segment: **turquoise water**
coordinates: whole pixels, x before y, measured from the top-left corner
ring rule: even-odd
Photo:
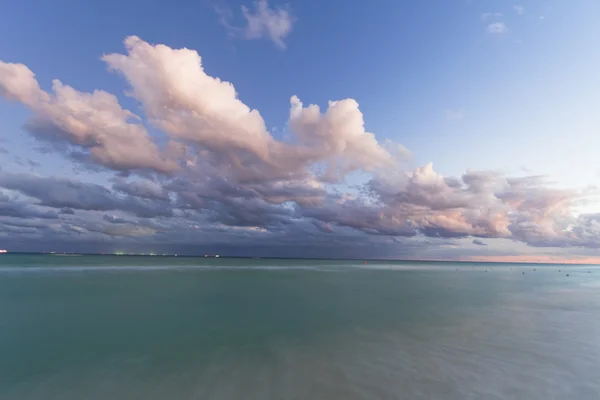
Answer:
[[[583,266],[385,262],[288,260],[207,259],[203,258],[23,255],[0,255],[0,399],[514,399],[598,399],[600,383],[600,268]]]

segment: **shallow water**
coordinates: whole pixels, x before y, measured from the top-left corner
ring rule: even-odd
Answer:
[[[0,257],[0,399],[458,399],[596,399],[600,390],[600,273],[599,267],[540,265],[368,262],[289,260],[202,259],[177,257],[132,257],[88,256],[76,257],[4,255]]]

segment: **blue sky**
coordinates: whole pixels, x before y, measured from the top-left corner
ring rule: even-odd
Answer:
[[[275,41],[262,31],[250,40],[242,6],[253,12],[256,5],[247,0],[187,2],[175,6],[163,1],[106,1],[99,3],[70,1],[40,2],[30,1],[8,2],[0,6],[0,61],[23,64],[33,71],[42,90],[49,92],[54,78],[84,93],[100,89],[116,95],[122,107],[144,116],[143,103],[127,95],[128,83],[117,73],[110,73],[101,58],[105,54],[124,53],[123,40],[132,34],[149,43],[194,50],[200,54],[206,74],[233,83],[241,101],[260,112],[273,138],[280,140],[289,137],[289,98],[296,94],[305,105],[316,104],[325,109],[329,100],[355,99],[360,106],[367,132],[373,132],[380,144],[387,138],[408,148],[413,156],[402,166],[408,171],[431,162],[438,174],[458,178],[468,170],[495,170],[511,176],[545,175],[560,187],[579,189],[600,184],[600,166],[596,156],[600,135],[600,53],[594,51],[599,33],[600,4],[596,1],[525,0],[521,1],[488,0],[344,2],[270,1],[266,6],[273,12],[279,9],[287,11],[289,31]],[[32,113],[17,102],[0,102],[0,146],[9,153],[0,155],[1,171],[68,178],[108,186],[116,171],[102,167],[77,166],[60,151],[39,152],[34,149],[47,145],[22,128]],[[350,174],[345,184],[363,184],[370,175]],[[162,137],[160,130],[146,119],[142,121],[151,136]],[[586,203],[583,211],[590,214],[600,212],[596,203]]]

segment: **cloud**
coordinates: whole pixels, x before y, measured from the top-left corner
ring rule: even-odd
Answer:
[[[152,236],[156,234],[155,230],[147,227],[130,225],[125,225],[123,224],[115,225],[111,224],[107,225],[88,226],[87,231],[101,233],[109,236],[128,237],[137,237]]]
[[[323,115],[317,105],[304,106],[296,96],[292,96],[289,123],[297,143],[289,144],[274,139],[260,113],[250,108],[239,99],[233,85],[205,74],[199,54],[193,50],[183,49],[175,50],[163,45],[152,45],[136,37],[129,37],[124,41],[129,54],[110,54],[103,57],[110,69],[121,73],[132,87],[131,95],[140,101],[150,122],[169,136],[173,144],[171,151],[185,161],[188,173],[194,170],[202,170],[205,175],[216,175],[243,182],[274,181],[279,179],[310,181],[312,174],[310,170],[316,164],[325,165],[327,177],[340,179],[345,174],[361,169],[369,170],[385,164],[393,165],[393,157],[377,143],[373,134],[365,131],[363,116],[356,101],[351,99],[330,102],[327,110]]]
[[[105,221],[116,224],[123,224],[127,222],[125,219],[112,215],[105,215],[102,217],[104,221]]]
[[[254,2],[254,12],[242,5],[242,11],[247,23],[245,30],[245,35],[247,39],[256,39],[264,37],[270,38],[276,46],[281,49],[285,49],[286,45],[283,40],[291,32],[294,20],[287,9],[279,8],[270,8],[267,0],[258,0]]]
[[[392,166],[394,161],[390,153],[381,146],[377,141],[374,134],[365,131],[363,116],[356,101],[352,99],[347,99],[339,101],[330,101],[327,111],[323,115],[317,105],[311,105],[304,107],[298,97],[292,95],[289,125],[300,141],[313,150],[311,157],[316,160],[328,160],[327,169],[325,173],[327,180],[340,180],[346,173],[361,169],[367,171],[373,171],[377,169]]]
[[[6,172],[0,172],[0,187],[20,192],[25,195],[39,200],[41,205],[57,208],[67,208],[87,210],[108,210],[118,208],[119,199],[104,187],[94,184],[87,184],[67,179],[38,177],[38,176],[20,173],[18,174]]]
[[[98,211],[124,210],[141,217],[172,216],[172,209],[169,201],[150,201],[130,196],[118,196],[105,187],[96,184],[84,183],[69,179],[49,177],[42,177],[34,175],[19,173],[19,174],[0,171],[0,187],[18,192],[33,199],[37,200],[39,205],[60,209],[67,209]]]
[[[163,172],[173,171],[177,165],[165,159],[142,124],[129,122],[140,118],[119,105],[116,96],[100,90],[89,93],[79,92],[57,80],[52,82],[53,94],[41,90],[33,72],[23,64],[6,63],[0,61],[0,95],[10,100],[18,101],[33,111],[33,118],[26,123],[26,129],[39,139],[69,144],[85,151],[85,155],[94,162],[107,167],[122,170],[137,168],[148,168]]]
[[[514,4],[513,9],[518,15],[523,15],[525,12],[525,10],[523,6],[521,5],[515,5]]]
[[[42,208],[14,201],[0,201],[0,216],[21,218],[24,219],[38,218],[45,219],[54,219],[58,218],[58,214],[52,210],[45,210]]]
[[[492,174],[470,172],[462,177],[462,181],[449,180],[434,171],[432,164],[428,164],[409,173],[400,173],[394,176],[377,176],[367,183],[365,194],[358,198],[347,200],[341,199],[337,202],[330,202],[327,206],[307,211],[309,215],[328,223],[350,227],[371,234],[413,237],[419,235],[448,238],[473,236],[480,237],[510,237],[509,221],[505,214],[504,206],[491,192],[502,183]]]
[[[499,18],[503,16],[503,14],[499,12],[486,12],[481,14],[481,19],[485,21],[486,20],[489,18]]]
[[[253,8],[251,9],[245,6],[241,6],[242,15],[245,21],[245,26],[241,27],[233,25],[231,21],[235,15],[229,8],[217,5],[213,8],[219,17],[219,21],[226,29],[230,36],[235,37],[242,37],[248,40],[267,38],[271,40],[279,49],[283,50],[287,47],[284,39],[291,33],[295,19],[288,8],[276,7],[270,7],[267,0],[257,0],[253,2]]]
[[[475,239],[471,242],[474,244],[480,246],[486,246],[488,245],[484,242],[478,239]]]
[[[576,202],[586,196],[585,192],[552,188],[542,177],[509,178],[491,171],[468,171],[459,179],[443,177],[434,171],[432,165],[428,164],[410,173],[401,173],[396,176],[374,177],[368,184],[368,189],[362,197],[328,203],[324,206],[307,210],[305,215],[330,224],[348,227],[373,235],[404,236],[409,237],[423,235],[432,237],[449,238],[473,237],[478,238],[508,238],[536,246],[550,245],[555,247],[578,246],[589,247],[594,246],[594,219],[574,218],[571,209]]]
[[[132,196],[153,200],[169,201],[169,198],[168,194],[161,185],[157,182],[144,179],[129,181],[122,178],[117,178],[111,187],[115,190]]]
[[[212,243],[221,240],[233,243],[270,243],[275,246],[293,246],[301,242],[309,246],[320,246],[323,239],[328,243],[350,244],[359,239],[378,246],[391,245],[396,238],[430,237],[437,241],[471,237],[480,242],[484,238],[505,238],[540,247],[578,247],[597,248],[600,244],[600,217],[593,215],[574,217],[569,212],[570,206],[582,196],[581,192],[550,188],[543,177],[509,178],[492,171],[468,171],[458,179],[441,176],[429,164],[410,172],[404,172],[394,177],[374,177],[359,195],[333,194],[323,195],[323,202],[271,203],[261,193],[249,191],[241,187],[215,185],[212,194],[188,185],[193,183],[182,181],[189,191],[185,192],[183,186],[167,185],[164,190],[177,195],[179,200],[171,214],[141,215],[129,197],[121,198],[109,189],[101,189],[97,185],[69,182],[75,192],[68,193],[68,185],[50,178],[34,178],[22,174],[7,180],[5,172],[0,178],[0,185],[38,199],[37,212],[10,212],[11,216],[21,218],[60,218],[52,209],[68,204],[78,208],[78,213],[62,213],[69,221],[47,225],[55,237],[102,235],[106,237],[129,237],[175,244],[195,239]],[[46,195],[50,186],[55,186],[59,195],[52,191]],[[153,198],[157,209],[163,200]],[[292,192],[282,192],[282,201]]]
[[[487,32],[491,34],[502,34],[507,32],[507,28],[505,24],[502,22],[498,22],[496,23],[492,23],[487,26]]]
[[[113,246],[186,248],[199,251],[198,245],[242,249],[249,253],[268,248],[278,255],[297,247],[313,254],[398,254],[417,256],[435,247],[444,255],[457,243],[480,245],[473,252],[491,251],[493,240],[522,243],[532,247],[577,248],[595,249],[600,246],[599,216],[594,214],[575,215],[576,206],[593,194],[589,191],[557,188],[547,178],[538,176],[512,177],[496,171],[467,170],[461,176],[444,176],[430,162],[408,171],[402,166],[411,153],[401,144],[380,140],[365,128],[365,118],[356,99],[331,100],[325,107],[305,103],[291,93],[287,126],[289,137],[284,141],[273,136],[260,112],[243,103],[233,84],[207,74],[197,51],[152,44],[134,36],[125,39],[125,54],[113,53],[102,56],[109,69],[121,75],[129,85],[128,95],[141,104],[139,117],[122,108],[114,95],[98,90],[85,94],[56,81],[52,93],[42,91],[32,71],[22,64],[0,63],[0,93],[6,98],[23,103],[34,115],[25,128],[37,138],[49,143],[51,152],[60,149],[78,162],[114,176],[103,184],[0,169],[0,236],[19,249],[22,243],[79,243],[82,249],[97,243],[100,249]],[[167,144],[161,147],[145,126],[159,133]],[[463,115],[462,111],[449,111],[446,115],[454,119]],[[348,177],[353,174],[353,185],[349,186]]]

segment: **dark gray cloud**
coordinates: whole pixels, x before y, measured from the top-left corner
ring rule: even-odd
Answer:
[[[497,174],[471,172],[458,179],[438,176],[429,166],[387,181],[377,176],[365,184],[364,189],[352,194],[325,192],[318,186],[311,190],[301,185],[294,191],[294,185],[273,186],[271,182],[264,184],[242,184],[209,177],[195,181],[187,177],[157,181],[116,179],[112,188],[71,180],[0,171],[0,187],[25,195],[38,203],[17,202],[4,194],[0,199],[0,215],[23,219],[68,219],[53,225],[45,234],[68,238],[76,236],[106,240],[117,237],[134,238],[137,243],[173,245],[199,240],[216,245],[238,245],[242,247],[257,245],[291,249],[302,242],[307,246],[337,248],[348,246],[367,251],[366,246],[380,249],[394,246],[393,240],[411,240],[423,237],[433,238],[438,244],[445,240],[473,237],[472,243],[482,246],[488,245],[481,238],[506,238],[520,241],[536,247],[576,247],[597,248],[600,243],[599,216],[586,214],[575,218],[569,212],[570,203],[582,197],[581,193],[550,188],[540,177],[512,179]],[[48,224],[20,225],[12,221],[10,231],[33,234]]]
[[[102,186],[94,184],[88,184],[67,179],[50,177],[44,178],[32,175],[21,173],[16,174],[0,171],[0,187],[16,191],[39,200],[40,204],[50,207],[59,208],[69,208],[87,210],[96,210],[105,211],[119,208],[120,200],[111,192]]]
[[[116,216],[110,215],[105,215],[102,217],[104,221],[105,221],[116,224],[122,224],[127,222],[128,221],[124,219]]]
[[[0,187],[16,191],[38,200],[40,205],[54,208],[97,211],[124,210],[141,217],[172,216],[172,210],[169,201],[153,201],[128,195],[120,196],[103,186],[96,184],[84,183],[69,179],[50,177],[42,177],[21,173],[12,173],[0,171]]]
[[[16,204],[0,204],[0,215],[4,216],[8,216],[22,218],[35,218],[54,219],[58,216],[54,211],[41,211],[24,205]]]
[[[153,200],[160,200],[168,202],[169,200],[168,192],[158,183],[147,180],[141,180],[127,181],[124,179],[118,179],[113,183],[112,187],[115,191],[127,194],[133,196]]]
[[[13,217],[27,219],[33,218],[52,219],[58,218],[58,212],[54,210],[46,209],[29,204],[9,199],[7,196],[2,196],[0,193],[0,217]]]

